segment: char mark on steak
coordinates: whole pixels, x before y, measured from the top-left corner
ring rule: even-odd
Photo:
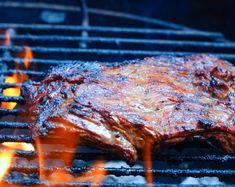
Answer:
[[[62,128],[66,131],[77,133],[80,139],[87,144],[116,153],[130,162],[137,160],[137,153],[143,149],[148,138],[157,152],[163,145],[181,142],[188,138],[199,137],[206,140],[214,138],[226,152],[235,152],[235,67],[228,62],[209,55],[198,55],[188,57],[154,57],[137,60],[133,63],[113,67],[109,67],[96,63],[74,64],[61,66],[53,68],[42,82],[28,82],[23,87],[23,91],[30,113],[30,117],[33,123],[33,130],[38,135],[46,135],[55,128]]]

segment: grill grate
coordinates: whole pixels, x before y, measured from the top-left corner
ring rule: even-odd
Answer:
[[[103,26],[79,26],[69,23],[65,24],[41,24],[40,16],[43,11],[47,10],[64,12],[68,16],[74,16],[82,11],[79,7],[49,4],[33,2],[0,2],[0,10],[7,9],[9,12],[14,14],[16,10],[26,16],[34,11],[38,11],[38,17],[32,18],[36,21],[22,23],[11,18],[4,23],[0,23],[0,40],[6,40],[5,31],[12,28],[14,32],[11,36],[11,45],[7,46],[0,46],[0,65],[8,68],[0,68],[0,90],[17,86],[21,86],[21,84],[14,84],[4,83],[5,76],[15,73],[23,73],[29,75],[30,79],[35,80],[40,80],[48,69],[51,66],[68,63],[77,63],[92,62],[98,59],[100,63],[111,64],[117,64],[123,61],[147,56],[164,55],[188,55],[200,52],[213,54],[225,59],[235,62],[235,43],[226,40],[222,34],[217,32],[204,32],[160,20],[116,12],[91,8],[88,9],[89,17],[97,21],[96,25],[107,25]],[[154,162],[166,164],[162,168],[159,166],[150,171],[158,178],[161,176],[182,179],[183,176],[200,177],[207,176],[216,176],[222,178],[234,178],[235,174],[235,155],[226,155],[216,151],[199,154],[179,154],[165,153],[154,156]],[[0,129],[2,133],[0,135],[0,142],[9,141],[17,142],[20,141],[34,143],[34,138],[29,132],[30,123],[25,120],[18,120],[17,116],[25,116],[24,97],[7,97],[0,94],[0,102],[18,102],[18,107],[12,110],[0,109]],[[33,176],[25,179],[17,179],[11,176],[6,178],[5,182],[9,184],[36,185],[42,184],[46,186],[77,186],[78,184],[86,186],[90,184],[74,182],[62,183],[57,182],[41,181],[37,179],[39,168],[35,166],[18,163],[11,166],[11,173],[20,172],[28,174],[34,174]],[[96,150],[88,151],[84,148],[85,152],[80,150],[76,152],[75,159],[82,160],[86,163],[95,159],[103,157],[108,161],[118,161],[118,157]],[[137,175],[144,176],[147,171],[141,168],[127,167],[115,168],[111,167],[99,168],[104,169],[110,174],[117,176],[122,176]],[[24,60],[18,55],[25,50],[24,46],[30,46],[35,58],[31,60],[31,68],[28,70],[19,69],[14,71],[14,64],[23,64]],[[53,149],[42,153],[47,158],[53,158],[57,155],[64,154],[73,154],[73,152],[66,150]],[[37,158],[37,151],[28,152],[22,151],[17,151],[15,156],[29,160]],[[86,166],[74,166],[62,168],[72,173],[80,173],[89,169],[88,163]],[[50,143],[55,144],[63,144],[63,140],[58,137],[54,137]],[[13,130],[17,129],[21,132],[13,135],[5,133],[4,129]],[[129,184],[105,183],[101,186],[126,186]],[[50,167],[43,168],[50,173],[56,170]],[[117,21],[114,26],[109,24],[114,17]],[[80,42],[86,42],[85,48],[79,47]],[[190,170],[181,166],[188,163]],[[85,37],[81,33],[85,31],[90,35]],[[157,179],[153,186],[158,186],[160,182]],[[96,17],[102,18],[101,24]],[[191,168],[190,163],[197,163]],[[141,184],[131,184],[134,186],[141,186]],[[123,24],[118,28],[120,20]],[[8,152],[5,150],[0,150],[0,152]],[[200,163],[203,167],[197,167]],[[145,24],[150,26],[145,28]],[[231,180],[234,185],[235,181]]]

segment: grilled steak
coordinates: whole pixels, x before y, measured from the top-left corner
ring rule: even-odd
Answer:
[[[67,65],[53,68],[42,82],[29,82],[22,87],[29,108],[34,131],[39,135],[46,135],[55,128],[62,128],[66,131],[75,132],[87,144],[111,151],[130,161],[136,161],[138,152],[144,149],[146,141],[151,143],[155,151],[159,150],[162,146],[180,142],[189,138],[198,137],[205,140],[214,139],[227,152],[235,152],[235,67],[228,62],[209,55],[199,55],[187,57],[154,57],[136,61],[123,65],[110,67],[96,63],[91,63]]]

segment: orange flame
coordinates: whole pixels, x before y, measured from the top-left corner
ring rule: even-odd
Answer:
[[[107,173],[104,169],[100,169],[104,167],[104,161],[96,161],[91,168],[92,168],[91,171],[89,171],[83,174],[78,178],[77,177],[76,181],[83,182],[92,182],[91,186],[93,187],[98,186],[101,184],[107,174]]]
[[[5,35],[6,39],[4,43],[4,45],[10,45],[11,39],[10,35],[7,31]]]
[[[27,80],[28,78],[28,76],[24,74],[18,74],[14,73],[12,76],[8,76],[5,80],[5,83],[9,83],[12,84],[17,83],[21,83]],[[20,96],[21,92],[20,91],[20,87],[16,86],[15,88],[7,88],[3,90],[3,95],[6,96]],[[16,102],[2,102],[1,104],[1,108],[10,109],[10,110],[14,109],[17,104]]]
[[[3,95],[6,96],[20,96],[20,89],[18,88],[8,88],[3,90]],[[15,102],[2,102],[1,104],[1,108],[10,109],[14,109],[17,103]],[[15,73],[13,76],[8,76],[5,81],[5,83],[13,83],[17,82],[17,78],[18,79]]]
[[[151,148],[152,150],[152,144],[150,140],[146,140],[145,148],[144,153],[144,163],[146,171],[146,180],[148,184],[148,186],[151,186],[153,182],[153,175],[151,171],[152,169],[152,157],[151,152],[152,154]]]
[[[87,182],[91,183],[91,186],[99,186],[102,182],[107,172],[103,169],[104,165],[104,161],[97,161],[92,165],[90,170],[84,173],[79,176],[75,176],[70,173],[66,170],[62,168],[54,167],[55,171],[52,175],[47,173],[49,171],[44,171],[45,159],[49,158],[44,155],[45,147],[41,146],[45,144],[53,145],[56,147],[51,147],[51,149],[59,149],[54,145],[48,137],[48,140],[36,138],[36,148],[38,153],[39,169],[40,180],[47,180],[53,182],[73,182],[71,181],[80,182]],[[29,143],[19,142],[5,142],[0,145],[4,146],[7,151],[0,154],[0,183],[8,171],[14,157],[15,150],[36,151],[33,145]],[[59,159],[64,161],[64,166],[71,166],[75,153],[75,151],[78,145],[79,137],[73,133],[69,133],[63,129],[54,130],[54,134],[64,140],[63,142],[66,149],[70,148],[71,152],[66,153],[57,155],[57,158],[53,157],[54,160]],[[5,82],[11,84],[18,83],[22,83],[28,79],[28,76],[24,74],[13,73],[13,75],[6,77]],[[24,65],[25,69],[29,69],[31,59],[33,59],[33,54],[30,48],[26,46],[24,52]],[[20,86],[17,86],[13,88],[8,88],[3,90],[3,96],[20,96]],[[14,109],[17,103],[13,102],[1,102],[1,108],[10,109]],[[11,45],[11,39],[10,34],[6,33],[6,39],[3,45]],[[19,69],[19,64],[17,64],[15,69]]]
[[[73,182],[86,183],[91,182],[91,187],[99,186],[102,182],[107,174],[107,173],[104,169],[100,169],[104,167],[104,161],[99,160],[101,161],[97,161],[91,166],[91,170],[89,170],[81,175],[76,177],[72,175],[68,172],[64,170],[56,171],[46,179],[49,181],[66,182]]]
[[[0,183],[8,171],[16,150],[30,151],[34,151],[35,150],[33,145],[29,143],[21,142],[4,142],[0,144],[0,145],[4,147],[5,151],[2,153],[0,153]],[[6,83],[12,84],[17,83],[21,83],[27,80],[28,80],[28,76],[24,74],[14,73],[13,74],[13,75],[6,77],[5,82]],[[2,93],[5,96],[20,96],[20,87],[16,86],[17,87],[4,89]],[[25,61],[24,59],[25,68],[28,69],[29,65],[29,61],[31,57],[32,59],[32,54],[29,48],[25,48]],[[13,102],[2,102],[0,106],[2,107],[0,108],[11,109],[9,110],[14,109],[17,103]],[[11,43],[11,39],[10,35],[7,31],[6,34],[6,39],[4,43],[4,45],[10,45]],[[19,69],[19,65],[17,63],[16,69]]]
[[[35,150],[34,146],[30,143],[20,142],[3,142],[2,145],[9,148],[16,150],[30,151],[34,151]]]
[[[42,179],[44,175],[43,167],[44,165],[44,161],[43,152],[40,139],[37,137],[36,140],[36,146],[38,153],[39,170],[39,175],[40,179]]]
[[[4,177],[8,172],[9,168],[11,164],[15,153],[14,151],[16,150],[33,151],[34,151],[34,147],[33,145],[29,143],[19,142],[5,142],[0,144],[5,147],[5,152],[0,153],[0,182],[2,181]]]
[[[25,45],[25,50],[24,65],[26,69],[28,69],[30,65],[30,60],[33,59],[33,54],[30,48],[26,46]]]
[[[46,142],[42,142],[39,138],[36,141],[37,151],[38,149],[39,163],[40,170],[39,172],[41,181],[42,180],[47,180],[51,182],[88,182],[92,183],[92,186],[96,186],[100,184],[103,180],[106,175],[106,171],[100,168],[104,167],[104,161],[96,161],[91,167],[91,169],[84,173],[79,176],[75,176],[73,175],[63,167],[57,167],[53,168],[56,170],[51,174],[48,174],[47,172],[43,170],[45,162],[45,156],[43,155],[44,149],[42,145],[44,145],[41,143],[45,143],[53,146],[49,148],[51,149],[56,149],[56,145],[52,144],[51,140],[50,139],[44,140]],[[69,153],[65,153],[53,157],[53,159],[62,159],[64,162],[65,166],[71,166],[73,159],[75,155],[75,151],[78,145],[79,138],[76,134],[67,132],[63,129],[55,129],[53,133],[63,139],[64,147],[65,145],[66,149],[72,151]]]
[[[104,179],[104,178],[107,174],[105,170],[101,170],[100,168],[104,168],[104,161],[98,161],[93,165],[92,169],[93,167],[93,170],[92,175],[95,176],[97,176],[93,178],[92,185],[90,186],[99,186],[102,182]]]
[[[25,74],[15,73],[11,76],[9,76],[5,79],[5,83],[12,83],[10,84],[18,83],[22,83],[27,80],[28,80],[28,76]],[[3,95],[6,96],[20,96],[21,92],[20,91],[20,87],[17,87],[17,86],[13,88],[7,88],[3,90]],[[30,64],[29,63],[30,61],[33,57],[32,53],[29,47],[25,47],[25,52],[24,65],[26,69],[28,69]],[[2,102],[1,104],[1,108],[7,109],[11,110],[14,109],[17,104],[16,102]],[[9,43],[8,40],[10,40],[10,36],[11,35],[7,34],[8,38],[5,43]],[[16,69],[19,69],[19,66],[17,66]]]
[[[12,161],[13,155],[14,157],[14,152],[3,152],[5,153],[1,153],[0,156],[0,183],[8,171],[9,169],[9,167]]]
[[[42,142],[40,138],[37,135],[36,138],[36,147],[38,152],[39,170],[39,175],[41,180],[50,180],[50,178],[44,170],[44,162],[46,158],[44,156],[44,148],[42,145],[42,143],[48,144],[52,145],[51,149],[58,149],[54,143],[53,144],[53,139],[50,138],[50,137]],[[63,129],[55,129],[54,132],[54,134],[64,140],[63,142],[65,147],[72,150],[74,153],[78,143],[78,137],[74,134],[65,132]],[[62,159],[67,167],[69,164],[70,166],[74,156],[74,155],[70,153],[68,154],[64,153],[63,155],[58,155],[53,158],[56,159]],[[64,172],[66,171],[57,171],[56,174],[57,172],[56,176],[60,176],[61,178],[61,180],[66,178],[67,173]],[[62,175],[65,173],[65,176]]]

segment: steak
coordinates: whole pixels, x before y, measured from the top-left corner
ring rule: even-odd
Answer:
[[[199,138],[203,140],[213,140],[227,152],[235,152],[235,67],[228,62],[209,55],[196,55],[185,57],[149,57],[142,60],[136,60],[128,63],[111,66],[95,63],[73,64],[54,67],[41,82],[28,82],[22,88],[30,113],[30,118],[32,122],[32,128],[37,136],[45,136],[57,128],[61,128],[65,131],[76,133],[84,144],[107,150],[116,154],[128,161],[132,162],[136,160],[138,153],[144,150],[146,142],[150,142],[154,151],[158,151],[164,146],[181,142],[188,139]]]

